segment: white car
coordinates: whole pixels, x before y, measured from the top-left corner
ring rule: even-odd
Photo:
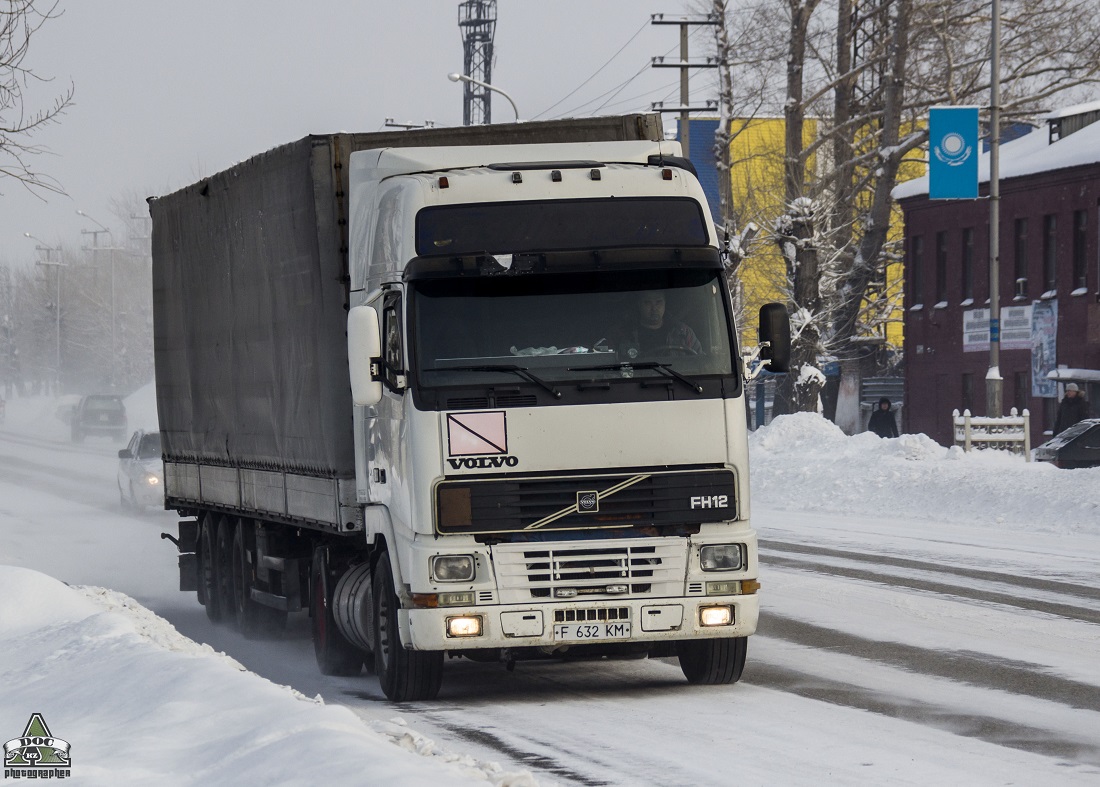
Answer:
[[[149,506],[163,507],[164,502],[163,481],[163,466],[160,433],[138,430],[133,435],[127,447],[118,451],[119,465],[117,477],[121,504],[125,507],[139,508]]]

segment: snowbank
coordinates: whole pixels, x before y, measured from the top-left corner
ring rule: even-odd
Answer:
[[[76,784],[207,784],[247,782],[253,784],[495,784],[519,787],[535,784],[528,773],[505,773],[496,765],[448,753],[396,721],[370,728],[348,708],[327,705],[245,671],[235,660],[179,635],[173,627],[123,594],[101,588],[68,586],[39,572],[0,564],[0,673],[3,677],[0,741],[21,737],[31,712],[40,713],[53,736],[70,743],[71,775]]]
[[[869,432],[849,437],[831,422],[815,414],[802,413],[777,417],[773,423],[749,435],[753,500],[781,510],[843,511],[851,514],[888,516],[1065,533],[1080,532],[1100,534],[1100,468],[1066,470],[999,452],[964,452],[957,447],[945,448],[924,435],[908,435],[884,440]]]

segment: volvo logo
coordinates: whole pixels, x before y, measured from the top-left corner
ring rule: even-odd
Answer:
[[[577,492],[577,508],[578,512],[585,513],[598,512],[599,508],[599,499],[598,492],[594,491],[585,491],[581,492]]]

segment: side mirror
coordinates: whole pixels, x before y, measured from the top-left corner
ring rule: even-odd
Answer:
[[[349,310],[347,332],[348,340],[349,370],[353,402],[356,406],[373,406],[381,400],[383,391],[380,379],[381,361],[381,339],[377,312],[372,306],[356,306]]]
[[[761,307],[759,315],[759,340],[762,345],[767,342],[769,346],[761,346],[760,358],[769,362],[764,366],[767,371],[775,373],[785,373],[789,371],[791,349],[790,320],[785,306],[778,303],[767,303]]]
[[[118,450],[118,459],[128,459],[132,458],[132,452],[127,448]]]

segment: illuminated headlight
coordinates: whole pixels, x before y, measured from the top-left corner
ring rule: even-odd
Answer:
[[[160,484],[160,480],[156,475],[151,475],[147,477],[146,481],[150,486],[155,486]]]
[[[431,572],[433,581],[440,582],[467,582],[473,580],[475,573],[475,561],[473,555],[436,555],[431,558]]]
[[[727,606],[717,606],[715,607],[699,607],[699,614],[700,625],[704,627],[710,627],[730,625],[733,621],[733,615],[731,607]]]
[[[482,616],[458,616],[446,618],[447,637],[474,637],[481,636],[482,632]]]
[[[739,570],[743,567],[742,548],[740,544],[728,544],[724,545],[707,545],[699,548],[700,564],[703,571],[734,571]]]

